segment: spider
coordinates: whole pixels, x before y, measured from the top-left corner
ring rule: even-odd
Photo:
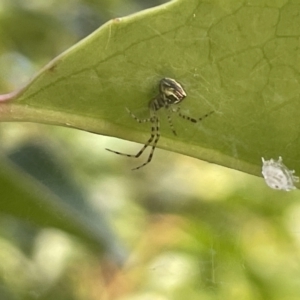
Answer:
[[[152,148],[146,162],[131,170],[136,170],[141,168],[145,166],[151,162],[155,149],[160,137],[160,123],[159,118],[156,112],[161,108],[165,108],[168,113],[167,117],[169,125],[174,135],[177,135],[172,122],[170,113],[177,113],[180,117],[193,123],[196,123],[201,121],[212,114],[214,111],[209,112],[200,118],[196,119],[185,115],[180,112],[180,107],[174,108],[171,106],[174,104],[178,104],[184,100],[187,95],[182,86],[178,82],[173,79],[169,78],[164,78],[160,80],[159,87],[159,94],[153,99],[149,102],[150,117],[145,119],[140,119],[133,114],[130,110],[126,108],[126,109],[133,119],[135,119],[138,123],[142,123],[151,122],[151,136],[137,154],[133,155],[115,151],[110,149],[105,149],[116,154],[125,156],[130,157],[137,158],[141,156],[147,147],[151,146]]]

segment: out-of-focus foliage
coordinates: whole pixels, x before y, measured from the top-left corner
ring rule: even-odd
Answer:
[[[261,179],[185,157],[158,150],[152,163],[139,171],[130,171],[136,162],[104,152],[106,146],[124,151],[137,151],[138,146],[79,131],[41,125],[18,123],[1,123],[0,130],[0,299],[9,300],[21,299],[96,300],[108,299],[137,300],[195,299],[296,300],[300,294],[300,239],[299,230],[300,210],[298,191],[287,193],[270,190]],[[0,90],[4,93],[20,86],[47,61],[99,26],[103,21],[144,8],[145,1],[1,1],[0,8]]]

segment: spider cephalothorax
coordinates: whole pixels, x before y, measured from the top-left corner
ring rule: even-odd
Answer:
[[[155,98],[151,100],[149,104],[150,112],[150,117],[145,119],[140,119],[134,115],[131,111],[127,109],[129,113],[136,121],[140,123],[151,122],[151,136],[141,149],[136,155],[132,155],[108,149],[105,149],[111,152],[129,157],[133,157],[138,158],[145,150],[149,146],[153,147],[152,148],[147,161],[143,164],[133,169],[134,170],[138,169],[146,165],[151,162],[155,149],[160,137],[160,124],[158,116],[156,113],[157,110],[164,107],[167,111],[168,115],[167,116],[169,124],[174,134],[177,135],[173,125],[171,117],[170,112],[178,114],[182,118],[195,123],[199,122],[213,113],[213,110],[200,118],[196,119],[185,115],[180,113],[180,107],[172,108],[172,105],[179,104],[187,95],[185,91],[182,86],[178,82],[173,79],[169,78],[162,78],[159,84],[159,94]]]

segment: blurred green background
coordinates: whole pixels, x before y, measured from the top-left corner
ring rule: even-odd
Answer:
[[[30,123],[1,123],[0,128],[0,300],[30,299],[85,300],[120,299],[124,300],[211,299],[270,299],[291,300],[300,298],[300,209],[298,191],[288,193],[269,189],[262,179],[158,149],[151,164],[137,171],[131,171],[140,161],[114,155],[105,151],[105,147],[135,154],[140,145],[76,130]],[[30,0],[0,0],[0,94],[6,93],[21,87],[50,60],[92,32],[109,19],[119,17],[161,4],[167,1],[123,0],[54,0],[50,1]]]

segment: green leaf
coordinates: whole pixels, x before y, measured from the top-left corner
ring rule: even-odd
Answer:
[[[128,17],[112,20],[85,39],[49,63],[32,81],[9,102],[0,105],[0,121],[32,121],[78,128],[100,134],[113,136],[143,143],[150,137],[150,124],[138,124],[126,111],[127,106],[138,118],[147,118],[149,114],[148,103],[158,92],[158,81],[165,76],[173,78],[184,86],[187,96],[181,106],[182,112],[195,117],[200,117],[213,109],[216,113],[199,123],[193,124],[173,115],[173,120],[178,136],[174,136],[168,125],[166,113],[162,108],[158,113],[161,118],[161,137],[158,147],[178,152],[256,175],[261,174],[261,156],[266,159],[282,157],[285,163],[292,169],[300,170],[298,129],[299,125],[299,60],[298,39],[300,32],[299,4],[295,2],[286,4],[287,0],[249,0],[246,4],[239,0],[179,0]]]

